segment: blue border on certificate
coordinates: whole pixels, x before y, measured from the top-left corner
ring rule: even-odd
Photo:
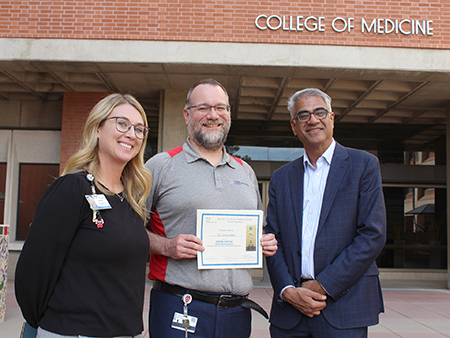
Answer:
[[[258,268],[262,268],[262,249],[260,242],[262,234],[263,218],[264,216],[262,210],[209,210],[199,209],[197,215],[201,220],[197,219],[197,226],[200,228],[197,230],[197,234],[203,241],[204,237],[205,222],[204,218],[208,216],[216,217],[217,216],[231,217],[236,216],[250,217],[254,219],[256,218],[256,222],[255,226],[257,227],[256,236],[256,262],[230,263],[205,263],[204,252],[198,251],[199,268],[201,265],[203,269],[208,268]]]

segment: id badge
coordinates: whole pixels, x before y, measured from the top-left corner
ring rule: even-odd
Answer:
[[[104,194],[94,194],[90,195],[84,195],[87,200],[92,210],[101,210],[110,209],[112,208],[105,196]]]
[[[171,327],[180,330],[185,331],[185,329],[183,326],[183,321],[184,315],[180,313],[176,312],[175,311]],[[197,317],[186,315],[189,320],[189,328],[187,328],[187,332],[191,333],[195,333],[196,327],[198,321]]]

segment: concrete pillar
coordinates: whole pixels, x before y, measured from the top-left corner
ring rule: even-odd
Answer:
[[[179,91],[167,89],[162,91],[160,97],[159,131],[158,134],[158,152],[166,151],[182,145],[185,141],[188,135],[187,126],[184,119],[183,114],[187,92],[188,91]]]

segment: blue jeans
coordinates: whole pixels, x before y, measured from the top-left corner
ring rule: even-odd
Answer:
[[[201,338],[227,338],[231,337],[236,338],[249,338],[251,331],[251,310],[240,306],[225,308],[220,308],[213,304],[206,303],[201,301],[194,300],[188,306],[188,315],[193,316],[198,318],[196,329],[192,337]],[[149,317],[149,334],[150,338],[185,338],[185,332],[171,327],[175,311],[176,312],[183,314],[183,303],[180,297],[152,289],[151,291]]]

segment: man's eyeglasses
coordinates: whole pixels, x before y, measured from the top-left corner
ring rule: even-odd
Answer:
[[[322,107],[318,108],[316,108],[313,112],[305,111],[307,110],[302,110],[298,112],[295,118],[301,123],[304,123],[309,121],[311,117],[312,114],[314,114],[315,118],[318,120],[324,119],[330,112],[326,109]]]
[[[200,104],[202,105],[195,105],[185,108],[188,109],[192,109],[192,108],[196,109],[199,113],[203,113],[206,114],[210,112],[213,107],[219,115],[230,111],[230,105],[221,104],[213,106],[208,105],[204,104]]]
[[[148,134],[150,129],[142,124],[139,124],[135,125],[131,123],[128,119],[129,118],[118,116],[114,116],[116,117],[111,117],[104,120],[116,119],[115,120],[115,124],[116,130],[122,133],[125,133],[129,131],[132,126],[133,126],[135,135],[137,138],[142,139],[146,138]]]

